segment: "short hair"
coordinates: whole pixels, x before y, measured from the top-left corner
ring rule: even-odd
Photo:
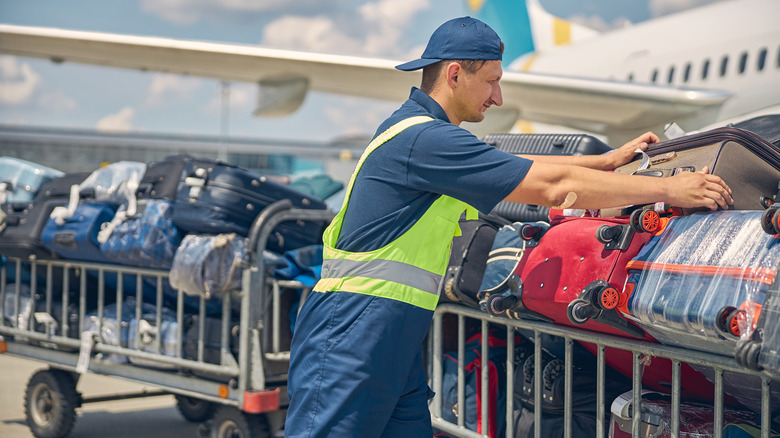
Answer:
[[[484,60],[444,60],[425,67],[423,69],[422,79],[420,89],[424,92],[431,93],[440,75],[443,68],[451,62],[457,62],[468,74],[473,74],[480,70],[484,65],[486,61]],[[499,49],[502,54],[504,50],[504,43],[502,41]]]

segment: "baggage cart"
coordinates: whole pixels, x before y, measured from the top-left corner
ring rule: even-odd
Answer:
[[[185,313],[183,291],[175,291],[175,309],[163,308],[163,296],[169,271],[110,264],[76,262],[65,260],[7,257],[0,273],[0,353],[41,361],[50,365],[32,375],[25,392],[25,411],[28,424],[35,437],[55,438],[67,435],[74,425],[76,409],[84,403],[167,394],[175,395],[179,410],[186,419],[203,423],[199,430],[203,436],[226,437],[254,437],[273,436],[282,428],[287,403],[286,385],[290,336],[286,310],[281,306],[284,288],[296,289],[305,296],[309,288],[298,281],[274,279],[263,255],[271,233],[280,223],[329,223],[334,214],[328,210],[294,208],[290,200],[281,200],[270,205],[258,214],[251,226],[247,248],[248,263],[244,267],[240,293],[223,295],[220,315],[216,316],[219,333],[217,345],[209,345],[206,332],[207,324],[206,299],[201,297],[197,314]],[[80,375],[87,372],[101,374],[156,387],[159,391],[90,398],[78,393],[76,387]],[[157,302],[143,302],[141,295],[150,283]],[[91,312],[87,302],[97,304]],[[126,314],[132,315],[129,322],[122,318]],[[185,343],[191,339],[195,341],[186,348]],[[25,297],[23,290],[33,291]],[[106,336],[113,329],[114,337]]]
[[[432,423],[439,436],[462,437],[516,437],[515,422],[520,403],[516,396],[516,333],[523,332],[532,343],[531,355],[534,370],[542,370],[546,335],[554,335],[564,343],[563,366],[559,371],[564,377],[563,394],[562,437],[578,437],[572,426],[578,419],[573,407],[573,385],[576,367],[575,348],[581,342],[595,344],[596,367],[593,371],[596,382],[594,426],[598,437],[630,435],[634,437],[667,436],[724,436],[724,410],[728,420],[731,409],[724,401],[723,373],[739,373],[753,378],[756,394],[760,394],[760,412],[751,412],[762,437],[772,437],[774,406],[770,406],[771,387],[778,384],[769,374],[753,371],[741,366],[731,357],[595,332],[538,321],[493,316],[462,304],[441,304],[436,310],[426,349],[426,364],[429,376],[429,384],[436,394],[430,405]],[[478,425],[490,424],[489,412],[504,416],[505,429],[494,435],[491,429],[478,427],[479,432],[466,427],[469,403],[466,399],[468,391],[467,374],[475,370],[462,362],[457,365],[457,400],[451,407],[456,421],[444,419],[451,416],[443,405],[444,360],[448,358],[446,350],[457,350],[457,357],[464,357],[468,336],[472,332],[481,338],[481,358],[494,357],[489,348],[505,349],[505,374],[500,380],[505,398],[505,409],[497,409],[489,395],[491,366],[476,367],[476,378],[482,381],[476,387],[481,393],[478,399],[491,401],[477,404]],[[681,403],[686,406],[687,400],[681,400],[681,367],[684,363],[708,368],[714,384],[713,402],[708,405],[710,432],[699,435],[685,434],[685,418],[681,418]],[[657,425],[650,427],[643,412],[641,375],[644,364],[657,358],[666,358],[672,362],[672,376],[668,391],[671,401],[669,421],[663,424],[664,435]],[[643,415],[610,419],[610,410],[614,409],[613,400],[605,397],[605,389],[615,376],[607,371],[605,356],[610,348],[629,351],[633,358],[633,377],[630,382],[631,400],[620,399],[624,413],[640,411]],[[550,394],[547,389],[549,373],[534,373],[532,406],[543,406]],[[497,331],[505,331],[506,346],[490,347],[488,337]],[[551,415],[542,409],[532,411],[534,424],[542,424],[542,418]],[[541,428],[536,428],[528,436],[548,438],[554,436]],[[625,430],[610,434],[611,421]],[[640,409],[624,408],[627,402]]]

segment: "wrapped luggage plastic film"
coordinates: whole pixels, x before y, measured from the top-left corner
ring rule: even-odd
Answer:
[[[246,257],[246,245],[247,239],[239,236],[234,233],[228,234],[210,235],[188,234],[177,249],[174,257],[169,279],[171,286],[190,295],[202,296],[208,299],[212,297],[221,297],[227,292],[241,289],[241,279]]]
[[[672,218],[663,233],[653,238],[626,267],[629,275],[616,308],[628,318],[649,331],[661,342],[693,348],[718,348],[726,355],[734,349],[733,338],[748,339],[755,329],[757,321],[767,308],[765,302],[776,279],[777,260],[780,255],[780,241],[761,232],[762,212],[745,210],[702,213]]]

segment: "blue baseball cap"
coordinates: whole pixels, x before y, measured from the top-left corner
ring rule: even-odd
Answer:
[[[421,58],[398,65],[394,68],[405,71],[414,71],[443,60],[502,60],[501,41],[497,33],[486,24],[476,19],[466,16],[447,21],[434,31]]]

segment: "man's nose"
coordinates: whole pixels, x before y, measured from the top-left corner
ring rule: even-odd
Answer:
[[[494,87],[493,92],[491,95],[491,99],[494,105],[499,106],[503,105],[503,99],[500,85],[496,84]]]

